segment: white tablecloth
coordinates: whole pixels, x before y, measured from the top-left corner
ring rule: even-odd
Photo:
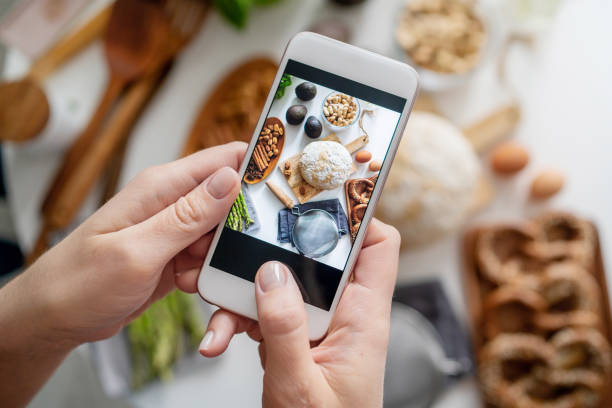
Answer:
[[[569,209],[592,219],[597,223],[602,239],[604,256],[612,253],[612,184],[610,180],[612,173],[612,115],[609,110],[612,97],[612,53],[610,49],[612,4],[606,0],[573,0],[565,3],[548,33],[542,36],[534,50],[516,49],[511,52],[510,78],[521,101],[523,118],[515,137],[529,148],[533,156],[528,168],[515,178],[496,181],[497,197],[489,208],[470,222],[525,217],[545,207]],[[247,28],[243,32],[234,31],[214,12],[192,45],[182,56],[133,131],[121,184],[125,183],[143,168],[176,158],[203,99],[225,73],[241,60],[259,53],[278,58],[291,35],[332,14],[356,24],[354,43],[383,53],[396,54],[390,33],[400,0],[370,0],[360,8],[324,10],[325,0],[307,1],[290,0],[276,7],[256,9]],[[59,160],[61,149],[86,121],[104,85],[106,71],[99,43],[83,53],[50,79],[46,87],[52,101],[54,118],[42,139],[27,146],[5,146],[4,157],[12,210],[20,242],[25,249],[32,245],[38,229],[38,209],[46,184]],[[233,341],[228,354],[216,364],[203,364],[178,372],[175,381],[166,385],[156,384],[131,396],[130,400],[140,407],[259,406],[262,376],[255,345],[243,335]],[[458,232],[426,248],[404,252],[401,257],[400,281],[410,281],[436,277],[441,279],[459,316],[465,318],[459,266]],[[466,124],[483,115],[508,98],[496,83],[494,61],[490,61],[466,87],[440,94],[438,100],[442,111],[459,124]],[[553,201],[535,205],[526,200],[528,184],[534,171],[549,166],[559,167],[568,175],[567,186]],[[436,407],[472,407],[478,404],[478,396],[472,380],[466,379],[439,399]],[[8,76],[15,76],[26,67],[13,52],[7,63]]]

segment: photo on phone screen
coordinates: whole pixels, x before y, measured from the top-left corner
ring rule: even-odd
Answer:
[[[371,195],[406,103],[406,99],[296,61],[289,59],[263,126],[259,131],[258,142],[248,161],[242,184],[242,193],[232,207],[210,262],[211,266],[252,282],[260,265],[273,259],[287,264],[300,288],[305,302],[325,310],[330,309]]]

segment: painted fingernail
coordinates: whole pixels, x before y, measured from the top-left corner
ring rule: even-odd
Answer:
[[[232,168],[228,167],[221,168],[221,170],[214,174],[205,187],[210,195],[217,199],[223,198],[232,191],[233,188],[236,181],[236,172]]]
[[[279,262],[267,262],[263,267],[259,274],[258,282],[260,287],[263,292],[267,292],[276,288],[284,286],[287,280],[286,278],[286,274],[284,270]]]
[[[199,346],[199,350],[202,351],[207,351],[210,346],[214,337],[214,331],[212,330],[208,330],[202,340]]]

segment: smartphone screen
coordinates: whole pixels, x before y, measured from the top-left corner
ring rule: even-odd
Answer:
[[[378,171],[385,160],[394,134],[406,103],[406,99],[335,74],[289,59],[262,129],[258,129],[258,141],[243,175],[242,192],[231,209],[210,263],[213,267],[252,282],[259,267],[267,261],[276,260],[285,263],[292,272],[306,302],[325,310],[330,309],[361,225],[360,221],[369,204],[369,197],[377,181]]]

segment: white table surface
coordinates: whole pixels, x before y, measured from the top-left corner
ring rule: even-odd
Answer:
[[[469,224],[489,220],[514,219],[530,215],[546,207],[569,209],[594,220],[599,228],[604,256],[612,252],[612,181],[612,116],[610,108],[612,97],[612,53],[610,48],[612,3],[606,0],[567,0],[561,9],[549,31],[541,36],[534,50],[516,49],[510,53],[510,79],[521,102],[524,117],[514,137],[529,148],[533,156],[528,168],[515,178],[495,181],[497,196],[492,205],[470,220]],[[291,35],[332,13],[356,25],[354,43],[387,54],[396,53],[390,33],[399,0],[370,0],[362,7],[344,11],[324,9],[325,0],[305,1],[289,0],[276,7],[255,10],[246,31],[236,32],[216,14],[211,15],[204,29],[182,56],[135,128],[131,139],[121,184],[125,183],[144,167],[176,159],[203,99],[221,77],[239,61],[256,54],[278,58]],[[21,246],[31,248],[38,229],[38,209],[46,185],[65,145],[85,123],[104,85],[105,71],[101,48],[98,44],[81,54],[48,81],[45,86],[53,105],[53,119],[43,138],[26,146],[6,145],[4,150],[5,168],[12,210]],[[255,344],[242,335],[232,342],[227,354],[215,364],[208,362],[178,372],[174,381],[166,385],[156,384],[128,397],[138,407],[258,406],[260,402],[262,374]],[[405,251],[401,256],[399,280],[403,282],[434,278],[440,278],[461,320],[466,318],[459,269],[459,232],[428,247]],[[487,113],[509,97],[496,83],[494,61],[490,61],[464,87],[439,94],[437,100],[443,112],[461,126]],[[558,167],[566,172],[569,181],[563,191],[551,201],[535,205],[525,199],[529,181],[535,171],[548,166]],[[477,407],[480,401],[472,379],[466,379],[441,397],[435,407]],[[7,61],[7,76],[14,77],[24,70],[26,65],[13,51]],[[609,257],[605,261],[609,271],[611,266]]]

